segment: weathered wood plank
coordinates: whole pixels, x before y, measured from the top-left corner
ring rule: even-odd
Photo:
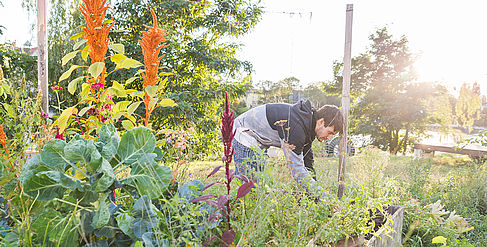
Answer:
[[[487,156],[487,150],[483,150],[470,148],[460,148],[450,145],[437,145],[425,144],[415,143],[414,145],[414,149],[417,149],[422,150],[427,153],[435,152],[435,151],[452,153],[470,155],[468,156],[477,157]]]
[[[47,17],[47,0],[37,0],[37,30],[38,52],[38,90],[42,92],[42,108],[45,113],[49,113],[48,97],[48,55],[47,32],[47,25],[46,21]]]
[[[391,221],[389,221],[379,229],[375,236],[370,239],[366,245],[368,247],[396,247],[401,246],[403,221],[404,208],[399,206],[390,206],[395,208],[395,212],[391,217]]]
[[[348,152],[347,143],[348,127],[350,107],[350,90],[351,68],[351,53],[352,31],[353,9],[353,4],[346,4],[346,25],[345,40],[344,63],[343,81],[342,90],[342,109],[344,121],[343,131],[340,142],[339,151],[338,185],[337,195],[340,200],[342,198],[344,191],[344,182],[346,170],[346,159]]]

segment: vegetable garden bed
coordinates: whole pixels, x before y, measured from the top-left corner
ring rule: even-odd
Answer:
[[[382,247],[401,246],[402,232],[403,224],[404,208],[399,206],[391,206],[387,211],[388,214],[392,215],[389,220],[387,220],[370,240],[366,244],[367,247]]]

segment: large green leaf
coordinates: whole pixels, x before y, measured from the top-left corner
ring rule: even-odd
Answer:
[[[79,41],[73,45],[73,50],[76,50],[81,46],[87,42],[87,40],[85,39],[83,39]]]
[[[66,63],[76,56],[77,53],[81,51],[78,50],[76,51],[74,51],[67,54],[62,58],[62,64],[63,66],[67,64]]]
[[[105,125],[100,128],[98,142],[104,143],[103,144],[103,148],[102,146],[101,154],[105,159],[110,160],[112,159],[113,155],[115,155],[117,152],[119,145],[119,138],[117,130],[112,123],[108,125]]]
[[[143,66],[143,64],[136,60],[129,58],[127,58],[122,60],[117,64],[115,69],[122,69],[136,68],[142,66]]]
[[[72,216],[70,213],[64,216],[60,213],[51,207],[45,207],[43,211],[37,213],[34,222],[29,226],[31,231],[37,233],[43,233],[41,234],[34,234],[34,242],[39,243],[45,243],[45,246],[73,246],[73,243],[77,243],[79,235],[76,225],[76,221],[70,220]]]
[[[93,105],[85,107],[84,108],[80,110],[78,114],[79,116],[83,116],[88,110],[94,107]]]
[[[107,190],[113,183],[115,181],[115,177],[113,169],[109,162],[106,159],[102,158],[102,160],[97,172],[103,174],[101,178],[100,178],[95,181],[94,188],[95,192],[103,192]]]
[[[93,78],[97,78],[103,71],[103,70],[105,67],[105,63],[103,62],[98,62],[91,64],[88,70],[88,71]]]
[[[149,129],[144,127],[138,127],[125,132],[121,139],[117,154],[123,163],[130,164],[134,162],[138,159],[145,155],[153,153],[155,147],[156,141],[155,137]]]
[[[145,91],[150,97],[154,97],[155,96],[158,89],[158,86],[146,86]]]
[[[126,130],[130,130],[134,128],[135,127],[133,123],[129,120],[123,120],[122,123],[123,128]]]
[[[60,134],[61,132],[62,134],[67,126],[67,123],[69,119],[70,116],[77,113],[77,109],[75,105],[64,110],[59,117],[54,123],[53,125],[58,125]]]
[[[125,53],[124,45],[122,44],[112,44],[108,46],[110,47],[109,48],[116,52],[116,53],[123,54]]]
[[[127,58],[125,55],[121,54],[115,54],[111,56],[110,59],[113,62],[117,64],[121,61]]]
[[[40,154],[41,161],[48,166],[53,167],[55,167],[59,169],[63,169],[70,164],[69,160],[66,159],[64,153],[64,149],[67,144],[64,140],[57,139],[53,139],[44,145],[43,149]]]
[[[36,176],[40,177],[44,176],[56,182],[62,186],[63,187],[67,189],[73,190],[77,188],[81,189],[81,186],[79,181],[74,180],[66,175],[64,172],[56,171],[44,171],[37,173]]]
[[[158,226],[159,220],[156,213],[153,208],[154,207],[147,196],[144,195],[136,201],[133,206],[134,218],[133,224],[134,234],[137,238],[141,238],[144,233],[148,232],[152,232],[152,229]]]
[[[71,65],[71,67],[65,72],[60,76],[59,81],[62,81],[68,78],[74,70],[82,66],[76,65]]]
[[[160,100],[158,105],[161,106],[165,107],[167,106],[171,107],[176,106],[178,105],[171,99],[165,98],[167,99],[162,99]]]
[[[137,97],[143,99],[145,96],[144,92],[138,91],[133,89],[129,89],[125,91],[127,92],[127,94],[131,95],[129,96]]]
[[[197,180],[193,180],[193,181],[188,182],[178,188],[177,193],[176,195],[180,198],[184,198],[189,202],[190,202],[197,197],[201,193],[205,186],[204,185],[201,181]]]
[[[78,77],[74,79],[70,82],[69,81],[68,88],[68,92],[72,94],[74,94],[74,92],[75,92],[77,88],[77,84],[84,79],[84,76],[79,76],[81,77]]]
[[[62,198],[65,191],[65,187],[58,182],[50,178],[47,174],[43,174],[43,172],[53,171],[51,167],[45,165],[41,160],[39,155],[32,158],[24,165],[20,179],[24,193],[40,201],[47,201],[51,200],[55,198]]]
[[[85,34],[85,32],[81,32],[79,33],[78,33],[70,37],[69,40],[72,40],[77,39],[81,37]]]
[[[64,154],[66,159],[73,163],[80,162],[80,167],[85,167],[88,172],[92,173],[96,171],[100,166],[102,157],[92,140],[87,140],[83,139],[78,135],[68,143],[64,149]]]
[[[88,45],[86,45],[83,49],[81,53],[82,58],[86,63],[90,49],[90,46]]]
[[[126,97],[127,95],[124,86],[115,81],[113,81],[113,85],[108,89],[110,93],[114,94],[118,97]]]
[[[92,153],[96,151],[97,152],[95,145],[94,145],[92,140],[87,141],[87,140],[79,138],[80,139],[74,138],[64,147],[64,154],[65,158],[74,163],[79,162],[83,165],[85,165],[89,163],[90,162]]]
[[[106,225],[109,221],[110,217],[110,213],[108,207],[108,206],[106,203],[105,198],[103,198],[100,202],[98,211],[96,211],[92,221],[91,226],[95,229],[101,228],[102,227]]]
[[[140,104],[144,102],[142,101],[137,101],[133,103],[127,108],[127,113],[128,115],[132,115],[135,111],[140,105]]]
[[[172,173],[170,168],[166,166],[159,166],[154,160],[157,154],[153,153],[139,158],[136,162],[132,164],[132,167],[130,179],[134,182],[140,194],[146,195],[151,199],[155,199],[161,196],[166,190],[172,178]]]
[[[90,85],[87,83],[83,83],[81,88],[82,88],[81,94],[81,98],[84,99],[87,97],[88,97],[88,96],[90,92]]]
[[[124,233],[132,238],[136,238],[131,227],[133,224],[134,218],[128,213],[121,213],[116,217],[117,223],[119,227],[122,231]]]
[[[117,102],[113,108],[113,112],[119,113],[122,112],[122,116],[124,114],[127,109],[128,105],[129,105],[133,102],[129,101],[120,101],[118,102]]]

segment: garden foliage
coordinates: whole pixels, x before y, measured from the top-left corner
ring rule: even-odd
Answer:
[[[346,195],[340,202],[332,192],[324,200],[314,201],[292,178],[282,160],[270,159],[266,163],[258,184],[241,175],[235,176],[232,167],[233,114],[230,110],[229,96],[226,92],[222,112],[223,165],[205,171],[203,176],[195,175],[186,162],[198,139],[202,137],[215,144],[219,139],[213,130],[206,132],[204,128],[211,128],[215,117],[207,115],[216,112],[218,96],[213,95],[227,87],[217,80],[219,73],[234,73],[246,65],[231,59],[235,46],[215,48],[205,37],[194,40],[190,31],[199,30],[200,22],[188,22],[184,26],[176,27],[178,23],[185,22],[185,14],[201,22],[215,34],[241,35],[256,23],[261,10],[254,6],[245,10],[241,2],[219,1],[215,10],[188,2],[161,1],[154,4],[156,12],[160,11],[169,35],[168,42],[152,10],[152,25],[142,35],[141,45],[144,64],[130,57],[125,49],[136,55],[134,42],[124,45],[111,42],[110,31],[118,22],[106,18],[108,6],[104,0],[83,0],[81,11],[86,23],[72,40],[83,38],[61,60],[62,64],[84,61],[87,65],[73,65],[58,78],[64,83],[76,70],[85,69],[78,77],[62,85],[72,94],[79,94],[81,100],[73,104],[58,104],[59,115],[53,123],[47,114],[40,111],[39,96],[35,97],[26,90],[26,81],[0,77],[0,115],[4,121],[0,126],[0,187],[0,246],[196,246],[200,245],[225,246],[324,246],[359,235],[373,236],[378,228],[373,218],[377,213],[385,214],[385,222],[390,218],[385,209],[394,204],[404,205],[406,210],[403,243],[407,246],[433,246],[437,243],[450,246],[485,245],[487,198],[485,164],[468,164],[434,181],[430,176],[434,166],[424,160],[405,162],[408,167],[395,174],[392,172],[398,158],[376,148],[368,147],[352,159],[346,186]],[[337,190],[333,169],[337,159],[325,159],[329,164],[317,166],[318,181],[325,181],[323,187],[333,192]],[[156,129],[182,119],[201,123],[197,130]],[[126,27],[138,18],[128,15],[140,7],[127,0],[116,7],[131,6],[121,25]],[[167,56],[173,58],[172,71],[176,76],[170,79],[165,68],[163,73],[158,73],[160,65],[168,65]],[[40,152],[29,159],[24,155],[28,146]],[[53,87],[56,93],[64,93],[61,84]],[[390,40],[384,30],[376,35]],[[116,80],[123,70],[126,79]],[[171,50],[160,57],[160,50]],[[180,99],[177,105],[169,98]],[[233,12],[217,12],[234,8]],[[186,114],[178,115],[182,110],[189,110]]]

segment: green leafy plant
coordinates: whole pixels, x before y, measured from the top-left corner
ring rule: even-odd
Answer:
[[[81,216],[83,222],[88,222],[92,229],[85,224],[83,226],[86,233],[94,233],[97,237],[109,228],[110,217],[109,208],[115,201],[114,194],[117,189],[135,191],[150,198],[160,198],[168,186],[171,179],[171,171],[168,167],[160,166],[156,163],[157,158],[154,135],[147,128],[139,127],[128,131],[119,139],[117,131],[113,125],[105,125],[100,128],[98,138],[94,140],[87,140],[78,135],[68,142],[58,139],[54,139],[45,144],[40,154],[29,160],[23,167],[20,179],[22,183],[24,193],[39,201],[58,201],[73,205],[82,211]],[[125,170],[130,167],[130,174],[117,178],[115,175]]]
[[[200,181],[191,181],[178,188],[175,184],[171,183],[172,177],[170,168],[157,164],[161,157],[161,151],[156,145],[155,137],[150,130],[144,127],[137,127],[125,132],[120,138],[114,126],[110,124],[101,127],[96,139],[85,139],[77,135],[67,142],[59,139],[54,139],[46,143],[39,155],[35,156],[24,165],[20,179],[24,193],[36,201],[48,206],[37,211],[37,215],[33,220],[32,226],[36,233],[34,243],[46,242],[64,245],[70,241],[101,245],[112,243],[122,244],[143,243],[147,246],[156,245],[169,245],[183,242],[198,243],[205,233],[200,224],[203,217],[198,205],[189,203],[200,194],[204,186]]]

